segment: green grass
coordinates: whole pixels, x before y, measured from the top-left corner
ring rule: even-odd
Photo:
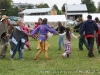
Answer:
[[[37,40],[36,42],[35,40],[30,38],[31,47],[32,49],[31,51],[25,50],[23,55],[24,59],[23,61],[19,60],[18,59],[18,53],[15,55],[17,56],[15,56],[13,61],[12,62],[9,58],[10,56],[9,51],[8,49],[7,55],[5,59],[0,59],[0,75],[100,75],[100,55],[97,50],[96,45],[95,47],[95,52],[94,50],[95,57],[91,58],[88,58],[87,55],[87,48],[86,50],[85,46],[83,51],[79,51],[78,48],[78,39],[73,39],[72,42],[72,52],[69,59],[65,58],[67,59],[62,59],[62,57],[61,56],[64,51],[63,49],[61,50],[57,50],[58,48],[57,49],[57,44],[58,36],[56,35],[55,34],[52,38],[48,39],[48,41],[51,45],[49,50],[48,53],[48,54],[51,59],[52,60],[48,60],[44,59],[44,53],[42,53],[40,57],[41,57],[41,60],[34,60],[34,58],[38,50],[36,48],[37,44]]]

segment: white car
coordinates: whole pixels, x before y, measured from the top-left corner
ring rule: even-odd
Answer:
[[[74,21],[72,20],[67,20],[67,24],[70,25],[74,25]]]

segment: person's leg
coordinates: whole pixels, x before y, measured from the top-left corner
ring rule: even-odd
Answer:
[[[58,48],[60,51],[61,47],[61,36],[59,36],[58,43]]]
[[[2,44],[2,48],[1,55],[4,55],[5,57],[7,50],[7,44],[3,45]]]
[[[90,46],[91,52],[91,56],[94,56],[93,52],[94,42],[94,38],[90,38]]]
[[[88,38],[89,50],[88,55],[89,57],[93,57],[94,56],[93,51],[94,42],[94,38]]]
[[[83,39],[81,38],[79,38],[79,50],[83,50]]]
[[[86,38],[83,38],[83,42],[86,48],[89,50],[88,44],[86,40],[84,39]]]
[[[37,50],[41,49],[40,48],[40,40],[38,40],[37,46]]]
[[[36,56],[34,60],[40,60],[40,58],[39,57],[44,48],[44,46],[43,42],[40,41],[40,49],[36,55]]]
[[[44,50],[44,54],[46,59],[50,58],[48,56],[48,50]]]
[[[44,54],[46,59],[50,59],[48,56],[48,48],[50,45],[46,40],[44,43]]]
[[[98,34],[98,41],[99,51],[100,53],[100,34]]]
[[[21,41],[20,41],[17,46],[17,48],[19,55],[19,59],[22,59],[23,57],[23,53],[21,49],[20,50],[21,46]]]
[[[90,38],[87,38],[88,46],[89,49],[88,53],[88,57],[91,57],[90,52]]]
[[[26,45],[29,51],[30,50],[31,50],[29,43],[28,45]]]
[[[46,40],[45,42],[45,50],[48,50],[50,46],[50,45]]]
[[[61,38],[61,42],[64,48],[64,35],[62,35]]]
[[[18,47],[17,45],[16,48],[13,52],[13,54],[9,57],[12,59],[13,59],[17,51]]]
[[[96,42],[97,48],[99,51],[98,41],[98,37],[96,37]]]

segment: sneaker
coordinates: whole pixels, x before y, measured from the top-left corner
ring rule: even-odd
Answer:
[[[30,48],[27,50],[32,50]]]
[[[39,59],[41,58],[38,57],[34,58],[34,60],[41,60]]]
[[[10,60],[13,60],[13,58],[10,58]]]
[[[1,60],[2,59],[6,57],[5,55],[0,55]]]
[[[3,59],[3,57],[4,56],[0,55],[0,58]]]
[[[69,58],[69,54],[67,54],[67,58]]]
[[[63,60],[65,58],[63,54],[62,56]]]
[[[51,60],[51,58],[44,58],[47,60]]]
[[[24,60],[23,57],[22,59],[18,59],[20,60]]]
[[[61,48],[58,48],[58,50],[61,50]]]
[[[94,54],[90,55],[88,53],[88,57],[91,57],[89,58],[94,57]]]

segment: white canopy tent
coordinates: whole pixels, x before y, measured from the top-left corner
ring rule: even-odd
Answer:
[[[61,21],[62,22],[66,22],[66,20],[65,15],[40,15],[38,16],[24,16],[24,22],[37,22],[39,18],[43,18],[41,19],[46,18],[48,19],[48,22],[56,22]]]
[[[43,18],[41,19],[47,18],[48,20],[48,22],[49,26],[54,28],[57,27],[57,23],[58,21],[62,22],[65,27],[67,23],[65,22],[67,22],[66,19],[65,15],[39,15],[37,16],[24,16],[24,17],[23,21],[31,27],[35,26],[34,25],[33,23],[37,22],[39,18]]]
[[[87,20],[87,16],[90,15],[92,15],[92,20],[95,20],[95,17],[98,17],[100,20],[100,13],[86,13],[88,14],[84,14],[82,15],[84,20]]]

